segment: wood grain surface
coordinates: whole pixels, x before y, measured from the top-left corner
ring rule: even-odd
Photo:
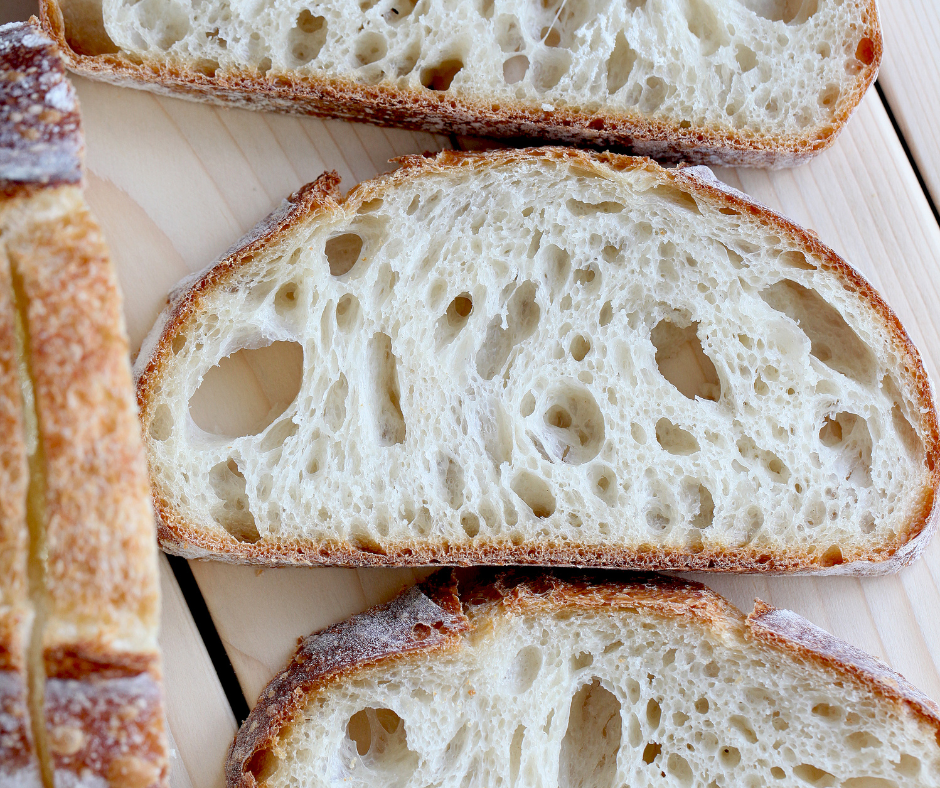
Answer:
[[[216,109],[138,93],[121,93],[122,113],[108,113],[115,91],[108,86],[79,82],[89,139],[90,197],[111,237],[126,293],[132,337],[139,340],[163,304],[163,292],[184,273],[206,265],[289,192],[324,169],[337,169],[344,177],[344,188],[385,169],[388,156],[442,147],[446,138],[344,123]],[[940,337],[931,306],[940,293],[940,231],[877,93],[871,92],[835,147],[804,168],[784,171],[722,170],[719,176],[813,229],[868,276],[896,310],[922,351],[933,376],[940,365]],[[301,636],[393,595],[414,577],[410,570],[291,569],[267,570],[199,562],[192,567],[250,705],[268,679],[283,664]],[[940,698],[940,644],[933,620],[939,608],[940,543],[934,543],[925,560],[895,577],[863,580],[795,578],[699,577],[747,610],[755,597],[796,611],[847,640],[886,660],[934,697]]]
[[[936,0],[879,0],[885,41],[885,54],[878,81],[891,108],[902,135],[910,150],[933,201],[940,202],[940,96],[940,9]]]
[[[163,305],[166,292],[181,276],[204,267],[297,187],[328,169],[337,169],[346,188],[389,168],[389,157],[450,146],[449,138],[345,123],[213,108],[77,80],[88,140],[89,199],[108,236],[119,270],[132,344],[136,348]],[[885,106],[872,90],[834,147],[805,167],[789,171],[721,170],[718,176],[812,229],[867,276],[898,313],[936,379],[940,365],[940,330],[935,316],[940,296],[940,228]],[[190,565],[249,705],[294,649],[298,638],[392,596],[426,570],[268,569],[195,562]],[[940,541],[935,540],[919,563],[892,577],[866,579],[697,576],[747,612],[755,597],[792,610],[889,663],[936,700],[940,698]],[[234,730],[234,719],[171,572],[164,561],[164,646],[170,724],[179,757],[173,772],[173,786],[220,785],[222,754]],[[889,52],[881,80],[885,96],[926,183],[937,194],[939,158],[933,116],[940,91],[940,9],[934,0],[881,0]]]

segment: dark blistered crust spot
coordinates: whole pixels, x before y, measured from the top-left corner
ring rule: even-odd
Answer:
[[[122,652],[110,650],[103,646],[95,643],[74,643],[64,647],[47,649],[44,658],[44,669],[46,677],[67,680],[92,678],[97,681],[120,678],[127,678],[150,672],[156,673],[159,669],[157,656],[151,652]]]
[[[52,40],[36,25],[29,23],[13,23],[0,27],[0,194],[11,194],[30,187],[80,182],[83,146],[77,100],[74,89],[65,76],[64,65]]]

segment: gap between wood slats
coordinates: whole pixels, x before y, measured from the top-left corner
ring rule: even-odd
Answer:
[[[249,709],[233,666],[224,647],[204,599],[187,560],[178,556],[166,555],[178,584],[211,660],[215,671],[234,715],[239,726],[248,717]]]
[[[889,119],[901,145],[905,155],[929,206],[936,222],[940,225],[940,214],[921,171],[895,115],[891,104],[884,92],[880,81],[876,81],[874,87],[884,107]]]

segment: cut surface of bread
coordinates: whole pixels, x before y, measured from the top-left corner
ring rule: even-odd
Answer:
[[[45,28],[56,37],[76,71],[108,80],[250,106],[326,114],[479,135],[542,136],[562,141],[633,147],[637,153],[705,162],[768,165],[792,165],[825,148],[840,130],[877,74],[882,45],[875,0],[578,0],[473,0],[383,0],[355,3],[333,0],[311,7],[300,0],[267,4],[223,0],[194,4],[170,0],[46,0],[42,3]]]
[[[235,739],[227,765],[228,785],[238,788],[304,786],[558,786],[562,788],[757,786],[829,786],[833,788],[940,787],[940,708],[884,664],[823,632],[797,615],[758,603],[749,618],[702,585],[650,575],[515,572],[460,580],[437,577],[391,602],[304,639],[288,667],[271,681]]]
[[[922,364],[892,312],[857,273],[807,232],[719,185],[702,169],[666,171],[643,159],[543,150],[408,158],[400,170],[338,197],[332,175],[304,189],[215,266],[181,284],[137,357],[138,392],[163,547],[184,556],[278,564],[542,563],[731,570],[855,572],[892,569],[913,558],[935,529],[937,419]]]
[[[117,279],[101,234],[85,203],[80,186],[82,146],[75,95],[51,41],[34,25],[23,23],[0,27],[0,264],[0,307],[9,304],[18,320],[17,330],[0,309],[0,384],[6,385],[7,347],[13,347],[15,387],[24,391],[17,401],[0,389],[0,408],[19,406],[16,422],[2,436],[0,459],[18,453],[23,479],[9,501],[4,494],[4,512],[18,502],[23,521],[29,524],[29,606],[35,615],[21,667],[29,678],[29,712],[24,715],[39,765],[25,782],[3,782],[6,759],[2,727],[7,721],[0,710],[0,786],[147,788],[166,785],[167,763],[157,643],[159,588],[146,467],[135,408]],[[0,560],[26,562],[26,537],[19,536],[19,556],[3,554]],[[4,492],[14,486],[6,476]]]

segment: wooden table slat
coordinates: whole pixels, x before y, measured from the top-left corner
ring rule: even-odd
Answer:
[[[390,168],[388,157],[444,148],[450,141],[440,136],[328,121],[218,109],[78,80],[88,139],[89,198],[109,238],[124,289],[131,343],[138,344],[162,307],[165,293],[182,275],[206,266],[293,190],[328,169],[337,169],[347,187]],[[722,178],[814,230],[867,276],[901,317],[935,378],[940,366],[940,327],[935,313],[940,293],[940,228],[884,106],[872,90],[834,147],[805,167],[790,171],[720,170]],[[193,562],[192,569],[249,703],[253,703],[265,682],[284,665],[299,637],[388,598],[428,570],[265,569]],[[748,612],[755,597],[797,611],[834,634],[887,661],[936,700],[940,698],[940,542],[934,541],[921,561],[898,575],[868,579],[695,576]],[[173,788],[221,786],[221,762],[234,730],[233,716],[167,562],[163,559],[164,648],[169,723],[178,757],[173,762]],[[935,0],[881,0],[888,51],[880,81],[894,117],[934,198],[940,185],[940,162],[934,116],[940,93],[940,16]],[[32,2],[9,0],[0,14],[22,14]]]
[[[940,93],[940,7],[935,0],[880,0],[880,10],[885,42],[885,54],[878,80],[894,116],[934,202],[940,205]]]

